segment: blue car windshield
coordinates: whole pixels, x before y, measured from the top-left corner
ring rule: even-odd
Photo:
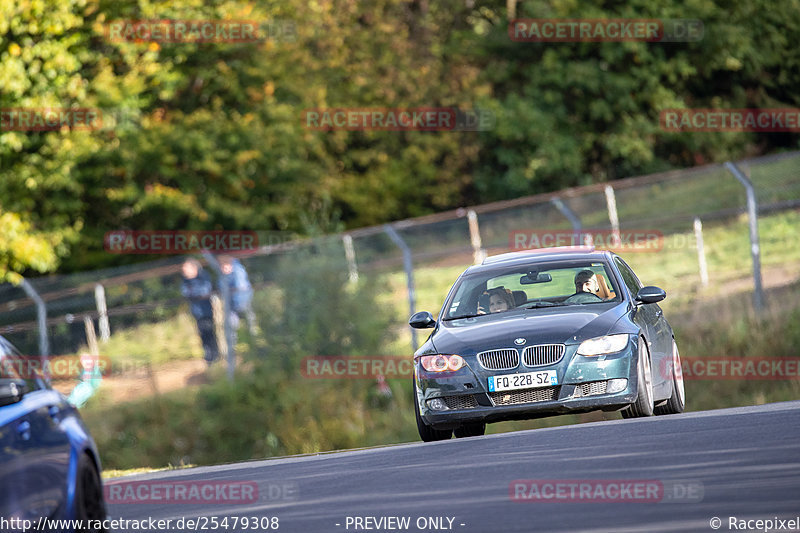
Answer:
[[[48,388],[43,371],[46,364],[44,358],[37,356],[22,356],[11,343],[4,338],[0,336],[0,378],[11,379],[21,379],[25,381],[29,391]]]
[[[589,305],[621,301],[617,283],[605,262],[587,261],[581,262],[533,264],[464,276],[460,280],[447,305],[444,320],[473,317],[521,309]]]

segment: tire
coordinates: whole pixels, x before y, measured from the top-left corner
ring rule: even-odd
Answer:
[[[683,412],[685,407],[685,391],[680,358],[677,346],[673,338],[673,344],[672,348],[673,352],[672,379],[673,382],[672,393],[666,404],[656,407],[654,411],[656,415],[661,415],[678,414]]]
[[[98,472],[92,459],[84,452],[79,459],[76,483],[75,502],[75,518],[85,522],[88,520],[96,521],[94,520],[103,521],[106,517],[106,511],[101,480]],[[84,529],[81,531],[105,531],[101,529]]]
[[[639,344],[637,370],[637,397],[636,401],[621,411],[622,418],[632,418],[652,416],[654,412],[653,389],[651,367],[649,354],[644,337],[639,337]]]
[[[454,434],[456,438],[461,438],[481,436],[485,434],[486,424],[484,423],[468,423],[470,424],[465,424],[454,430]]]
[[[446,440],[450,439],[452,434],[452,430],[437,430],[426,424],[421,417],[417,397],[417,390],[415,381],[414,379],[413,392],[413,401],[415,410],[415,414],[418,432],[422,441],[427,442]]]

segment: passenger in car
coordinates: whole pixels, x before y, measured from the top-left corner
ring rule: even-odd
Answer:
[[[486,314],[487,312],[485,308],[487,307],[485,300],[488,296],[488,312],[491,313],[503,312],[516,307],[513,294],[511,291],[502,287],[496,287],[484,292],[481,298],[482,303],[479,303],[478,314]]]

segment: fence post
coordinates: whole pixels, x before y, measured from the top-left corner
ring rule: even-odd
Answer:
[[[694,232],[697,244],[697,249],[699,266],[701,282],[704,287],[708,287],[709,281],[706,258],[704,249],[704,245],[702,229],[702,223],[699,217],[694,217]]]
[[[475,265],[482,263],[486,256],[486,252],[483,248],[480,234],[478,221],[476,212],[472,209],[469,209],[467,213],[467,218],[469,227],[471,244],[473,248],[473,259]]]
[[[109,318],[107,312],[107,307],[105,295],[105,291],[103,285],[99,283],[95,285],[95,299],[99,317],[98,322],[100,333],[100,337],[101,341],[105,342],[109,340],[110,334]]]
[[[39,352],[40,357],[49,357],[49,343],[47,331],[46,316],[46,305],[34,288],[27,280],[23,278],[22,283],[22,287],[30,299],[31,298],[34,302],[37,309],[37,319],[39,334]]]
[[[390,238],[402,251],[404,268],[406,275],[408,292],[410,316],[415,313],[416,302],[412,258],[411,251],[403,239],[391,225],[387,224],[383,226],[385,232]],[[412,344],[415,353],[418,348],[416,329],[411,328]]]
[[[573,236],[572,244],[575,246],[585,245],[589,246],[592,245],[592,237],[590,233],[583,235],[582,232],[582,223],[576,213],[559,198],[555,197],[550,200],[553,205],[568,219],[575,233],[579,238],[580,242],[576,244]]]
[[[99,356],[99,351],[96,334],[93,321],[90,316],[84,316],[84,322],[86,333],[87,340],[87,344],[90,354],[94,356]]]
[[[614,189],[611,185],[606,185],[604,190],[607,204],[608,212],[613,234],[618,242],[620,241],[619,222]]]
[[[348,264],[349,280],[352,283],[357,282],[359,278],[353,242],[352,236],[348,234],[344,234],[342,237],[346,259]]]
[[[757,208],[757,203],[754,186],[748,177],[732,162],[726,162],[724,165],[726,169],[730,171],[745,188],[747,197],[747,203],[749,230],[751,246],[751,253],[753,265],[754,289],[754,305],[757,312],[763,311],[765,300],[763,290],[760,263],[760,248],[758,231]]]
[[[235,347],[233,331],[230,323],[231,301],[230,289],[227,283],[222,282],[224,277],[219,264],[215,256],[207,251],[202,251],[203,256],[218,276],[223,305],[224,327],[226,352],[225,356],[227,361],[228,371],[228,379],[233,382],[235,367]]]

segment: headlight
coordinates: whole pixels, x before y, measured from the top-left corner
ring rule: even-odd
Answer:
[[[422,356],[419,360],[421,365],[426,371],[433,372],[457,371],[464,366],[464,361],[462,357],[458,355],[452,355],[438,354],[440,355]]]
[[[628,379],[624,378],[609,379],[607,383],[606,393],[608,394],[617,393],[623,391],[627,386]]]
[[[435,398],[428,401],[428,407],[434,410],[438,411],[442,411],[447,409],[447,405],[442,398]]]
[[[629,334],[616,334],[590,339],[582,342],[578,348],[577,354],[585,356],[595,356],[618,352],[624,349],[628,342],[629,338]]]

